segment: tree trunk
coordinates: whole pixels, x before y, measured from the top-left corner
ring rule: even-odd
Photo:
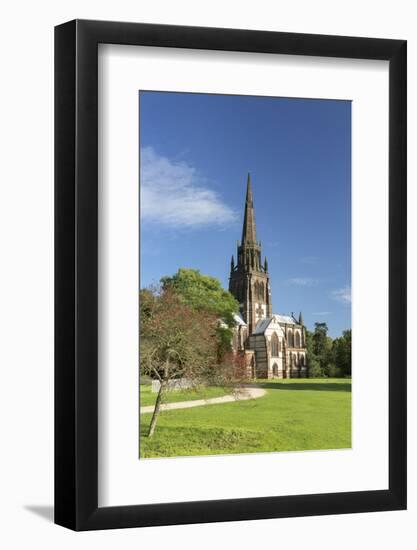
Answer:
[[[160,407],[161,405],[163,392],[165,391],[166,382],[164,379],[161,383],[159,391],[157,397],[153,414],[151,421],[149,430],[148,437],[152,437],[154,433],[156,426],[157,421],[160,411]]]

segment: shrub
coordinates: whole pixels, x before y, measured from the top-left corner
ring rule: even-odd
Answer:
[[[318,360],[314,358],[310,358],[309,362],[308,373],[309,377],[312,378],[320,378],[324,377],[324,373],[322,369]]]
[[[327,373],[328,377],[333,378],[339,378],[343,377],[343,373],[341,368],[333,364],[329,364],[327,368]]]

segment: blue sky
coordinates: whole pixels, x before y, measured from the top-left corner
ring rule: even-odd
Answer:
[[[141,287],[158,282],[161,276],[175,273],[179,267],[194,268],[218,278],[227,289],[231,255],[236,255],[236,242],[241,237],[247,173],[251,172],[258,240],[262,241],[262,254],[268,258],[274,313],[298,313],[302,309],[306,325],[312,330],[315,322],[327,322],[332,337],[351,327],[351,223],[350,219],[351,141],[351,102],[343,101],[153,92],[140,92],[141,258]]]

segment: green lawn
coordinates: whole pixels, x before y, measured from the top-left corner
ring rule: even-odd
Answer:
[[[201,387],[197,388],[192,388],[184,390],[176,390],[167,392],[163,402],[168,403],[183,401],[202,399],[206,399],[216,397],[220,397],[226,395],[228,392],[224,389],[220,387]],[[140,406],[147,406],[152,405],[156,402],[157,393],[151,393],[151,385],[140,385]]]
[[[286,451],[351,448],[351,381],[347,379],[291,379],[280,380],[257,381],[257,385],[266,389],[268,393],[263,397],[253,400],[205,406],[188,409],[165,411],[161,412],[153,439],[146,437],[152,414],[141,414],[140,458],[226,454],[277,451]],[[177,401],[183,399],[183,392],[170,392],[170,398]],[[147,394],[145,389],[141,404],[151,404],[144,401]],[[199,398],[191,396],[192,392],[187,391],[188,399]],[[209,388],[215,392],[220,388]]]

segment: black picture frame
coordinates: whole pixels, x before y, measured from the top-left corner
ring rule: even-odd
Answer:
[[[406,41],[259,31],[78,20],[74,20],[55,27],[55,523],[76,530],[86,530],[349,513],[406,509]],[[389,339],[396,344],[389,347],[389,487],[385,490],[236,499],[110,507],[98,507],[98,313],[98,45],[104,43],[215,50],[381,60],[389,60]]]

